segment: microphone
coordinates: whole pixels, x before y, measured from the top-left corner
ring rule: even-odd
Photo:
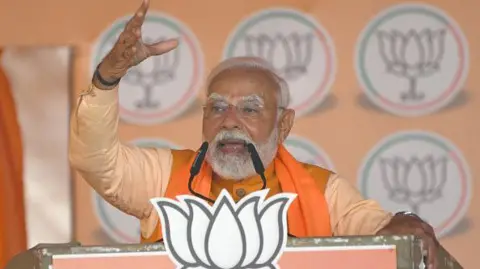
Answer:
[[[215,203],[214,202],[213,200],[198,193],[193,190],[192,186],[194,177],[199,174],[202,165],[206,156],[209,144],[205,140],[202,144],[198,151],[198,152],[190,169],[190,176],[188,182],[188,188],[190,192],[194,195],[211,203]]]
[[[199,172],[200,170],[206,155],[206,153],[208,149],[209,144],[205,140],[205,143],[204,141],[199,149],[195,159],[190,169],[190,176],[196,176]]]
[[[260,175],[261,178],[263,183],[262,190],[266,188],[266,181],[267,181],[264,174],[265,170],[265,169],[262,162],[260,157],[255,147],[252,143],[248,143],[247,146],[247,148],[250,154],[254,168],[257,174]]]

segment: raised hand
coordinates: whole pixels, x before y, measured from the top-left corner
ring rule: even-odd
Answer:
[[[93,83],[97,88],[107,90],[115,87],[130,68],[137,65],[149,57],[164,54],[177,47],[178,43],[178,39],[171,39],[151,44],[147,44],[143,43],[141,30],[149,5],[149,0],[144,0],[135,14],[127,23],[124,30],[121,34],[111,50],[104,58],[98,66],[93,79]]]

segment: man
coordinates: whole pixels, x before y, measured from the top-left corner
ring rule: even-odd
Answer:
[[[203,138],[210,143],[206,160],[193,184],[195,192],[214,200],[222,189],[227,189],[235,200],[262,188],[262,180],[256,174],[246,147],[247,142],[255,146],[266,169],[265,174],[270,196],[280,192],[292,192],[298,195],[288,211],[288,231],[292,236],[303,237],[342,235],[414,234],[423,238],[429,252],[429,264],[435,265],[435,255],[438,244],[432,228],[415,215],[406,213],[393,215],[382,210],[376,202],[363,199],[357,190],[344,179],[327,170],[296,161],[282,145],[293,125],[295,112],[288,108],[289,97],[287,84],[267,63],[260,59],[244,57],[225,60],[213,70],[207,81],[207,99],[203,114]],[[182,194],[191,194],[188,188],[189,170],[197,153],[191,150],[145,149],[120,144],[117,133],[118,121],[118,83],[127,70],[149,57],[166,53],[175,48],[179,43],[174,39],[152,44],[144,44],[141,40],[141,26],[148,8],[148,1],[144,1],[134,16],[128,23],[116,44],[98,66],[89,89],[82,93],[71,121],[70,146],[70,163],[102,197],[121,210],[138,218],[141,224],[142,242],[154,242],[162,239],[159,218],[149,201],[150,198],[161,196],[172,198]]]

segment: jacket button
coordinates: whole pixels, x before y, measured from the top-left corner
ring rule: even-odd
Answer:
[[[245,196],[246,195],[246,191],[242,188],[236,190],[236,195],[241,198]]]

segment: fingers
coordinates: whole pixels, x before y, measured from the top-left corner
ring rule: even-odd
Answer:
[[[432,226],[427,223],[422,223],[422,228],[425,233],[433,238],[436,238],[435,233],[435,232]]]
[[[412,234],[419,237],[422,241],[423,247],[427,252],[427,258],[426,262],[428,266],[428,269],[438,269],[437,251],[440,244],[436,238],[434,230],[430,225],[424,222],[416,221],[418,220],[413,221],[406,219],[403,220],[399,219],[400,220],[387,224],[387,226],[377,232],[376,235],[390,235],[394,234],[398,235],[403,234]]]
[[[438,265],[437,254],[437,250],[438,248],[436,240],[433,239],[429,237],[428,238],[424,238],[423,241],[425,242],[426,248],[428,252],[427,257],[427,268],[430,269],[437,269]]]
[[[146,13],[148,9],[149,4],[149,0],[144,0],[134,15],[127,23],[124,30],[120,36],[119,39],[120,46],[124,46],[124,49],[134,46],[141,37],[141,27],[145,19]]]
[[[416,231],[415,234],[420,237],[423,243],[424,247],[427,251],[427,268],[430,269],[437,269],[438,264],[437,259],[437,253],[439,245],[440,245],[436,238],[434,230],[430,225],[426,223],[422,223],[419,227],[416,227]]]
[[[152,44],[146,46],[146,47],[148,51],[148,55],[158,55],[163,54],[170,51],[178,46],[178,40],[176,39],[170,39],[168,40],[162,41]]]
[[[143,0],[142,4],[141,5],[137,10],[134,15],[127,23],[125,27],[126,32],[127,31],[133,31],[137,29],[140,30],[141,27],[144,22],[149,5],[149,0]]]

